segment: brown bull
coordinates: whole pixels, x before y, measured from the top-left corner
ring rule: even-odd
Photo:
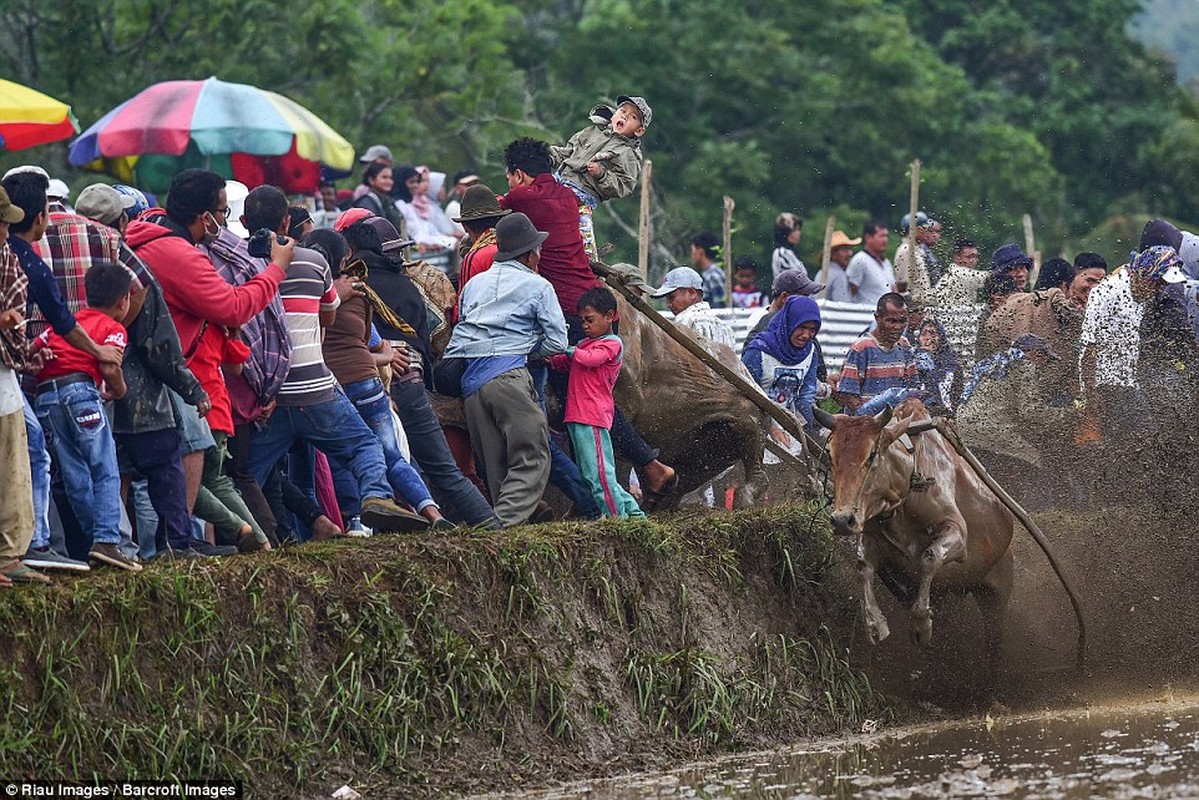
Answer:
[[[910,603],[913,641],[921,645],[930,644],[932,631],[931,593],[973,593],[989,628],[992,660],[998,657],[1005,607],[1010,596],[1014,570],[1010,544],[1013,534],[1013,516],[953,448],[936,430],[907,435],[910,424],[929,419],[929,413],[918,400],[907,400],[893,412],[888,408],[876,416],[854,417],[817,412],[817,420],[832,432],[829,440],[835,495],[832,523],[837,534],[857,536],[857,562],[863,584],[866,624],[874,644],[889,636],[889,628],[873,591],[875,573],[902,603]]]
[[[739,461],[743,465],[746,478],[745,491],[738,499],[740,505],[750,504],[764,487],[763,455],[765,444],[765,430],[762,412],[741,394],[618,296],[619,334],[624,346],[624,360],[615,392],[616,404],[645,440],[660,451],[660,460],[673,466],[679,475],[679,489],[660,508],[705,484]],[[726,365],[739,370],[745,370],[736,354],[730,349],[707,341],[704,345]]]

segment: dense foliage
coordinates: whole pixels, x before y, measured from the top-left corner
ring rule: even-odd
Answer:
[[[1135,0],[813,0],[809,2],[698,0],[330,0],[293,6],[260,0],[69,0],[0,0],[0,67],[5,74],[71,102],[84,126],[151,82],[214,75],[279,90],[312,107],[358,146],[387,142],[402,162],[428,163],[448,172],[469,165],[502,189],[501,149],[513,136],[528,133],[559,142],[585,124],[589,106],[627,92],[647,95],[656,111],[645,145],[654,162],[656,261],[683,257],[686,236],[702,228],[719,230],[722,194],[737,199],[735,251],[767,257],[771,222],[778,210],[795,209],[809,219],[804,248],[814,264],[824,217],[831,210],[851,233],[870,215],[897,223],[907,204],[907,164],[922,158],[922,205],[943,215],[952,234],[968,234],[986,248],[1020,236],[1019,217],[1032,213],[1045,250],[1078,236],[1113,214],[1152,211],[1183,219],[1199,219],[1199,210],[1186,189],[1199,174],[1199,113],[1175,82],[1172,67],[1129,38],[1125,28],[1139,9]],[[635,255],[636,197],[609,204],[598,216],[601,234],[626,259]],[[62,160],[61,148],[47,148],[36,157]]]

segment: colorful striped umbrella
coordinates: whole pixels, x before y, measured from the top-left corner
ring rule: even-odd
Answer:
[[[14,151],[68,138],[78,132],[79,128],[68,105],[27,87],[0,78],[0,151]]]
[[[70,163],[110,172],[127,179],[132,174],[139,184],[153,191],[165,191],[174,172],[192,166],[206,167],[253,187],[270,181],[289,191],[315,191],[319,183],[321,165],[347,172],[354,167],[354,147],[313,113],[283,95],[254,87],[210,78],[203,81],[172,81],[152,85],[101,118],[71,144]]]

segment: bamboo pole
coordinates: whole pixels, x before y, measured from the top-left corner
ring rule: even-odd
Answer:
[[[967,462],[988,487],[1014,515],[1040,547],[1067,594],[1075,615],[1077,627],[1076,658],[1076,668],[1081,672],[1085,667],[1086,644],[1085,624],[1080,602],[1066,578],[1043,533],[1033,519],[1013,497],[1000,485],[960,438],[956,431],[949,427],[944,417],[911,424],[906,432],[914,434],[936,429]]]
[[[726,280],[726,291],[727,307],[732,307],[733,274],[731,238],[732,234],[732,217],[735,207],[735,203],[732,197],[725,195],[723,199],[723,209],[722,238],[723,250],[722,254]]]
[[[782,427],[786,432],[804,443],[805,448],[811,453],[821,453],[823,448],[805,433],[795,417],[773,402],[755,385],[713,356],[697,341],[681,331],[644,300],[634,288],[629,287],[621,275],[601,266],[599,273],[609,285],[620,293],[629,303],[692,355],[727,381],[751,402]]]
[[[827,289],[831,259],[831,239],[835,228],[836,220],[835,215],[830,214],[826,222],[822,251],[821,283],[825,286],[820,291],[819,296],[824,297]]]
[[[908,246],[908,279],[903,291],[910,291],[914,282],[913,272],[917,269],[918,260],[917,255],[917,243],[916,239],[918,207],[919,203],[920,159],[915,159],[910,165],[909,223],[906,237]]]
[[[643,280],[648,280],[648,260],[650,236],[650,213],[652,170],[652,161],[648,159],[644,163],[641,177],[642,183],[641,187],[638,244],[638,269]]]
[[[1041,264],[1041,256],[1040,252],[1036,250],[1032,219],[1030,214],[1023,214],[1022,220],[1025,242],[1025,252],[1033,261],[1033,267],[1030,273],[1030,279],[1031,285],[1035,286],[1038,277]]]

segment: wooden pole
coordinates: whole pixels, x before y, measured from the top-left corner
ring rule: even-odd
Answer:
[[[648,280],[648,260],[650,236],[650,213],[652,170],[652,161],[647,159],[643,165],[641,178],[642,182],[640,202],[638,264],[640,275],[643,280]]]
[[[627,285],[623,277],[599,264],[596,272],[614,289],[624,296],[629,303],[692,355],[731,384],[751,402],[776,422],[788,433],[804,443],[809,452],[817,453],[824,449],[806,434],[794,416],[773,402],[754,384],[710,354],[700,343],[681,331],[644,300],[635,289]]]
[[[1076,617],[1077,639],[1076,667],[1081,672],[1085,666],[1086,644],[1085,625],[1080,602],[1063,573],[1042,531],[1020,504],[1006,492],[960,438],[956,431],[950,427],[943,417],[911,424],[906,432],[915,434],[934,429],[940,433],[967,462],[988,487],[1018,519],[1042,550],[1067,594]]]
[[[824,297],[827,289],[831,259],[831,239],[835,228],[836,220],[835,215],[830,214],[826,222],[822,251],[822,261],[821,278],[820,282],[826,287],[820,291],[819,296]]]
[[[914,282],[914,277],[912,273],[916,270],[918,265],[916,236],[918,207],[919,201],[920,159],[915,159],[910,165],[909,223],[907,236],[908,250],[907,279],[905,291],[910,291]]]
[[[1041,264],[1041,254],[1036,250],[1034,236],[1032,219],[1030,214],[1024,214],[1022,218],[1022,222],[1025,240],[1025,252],[1033,261],[1033,267],[1030,273],[1030,279],[1031,285],[1035,286],[1038,277]]]
[[[732,308],[732,298],[733,276],[731,237],[732,233],[732,217],[735,207],[735,203],[732,197],[725,195],[723,199],[723,209],[722,238],[723,249],[722,256],[726,277],[727,307]]]

